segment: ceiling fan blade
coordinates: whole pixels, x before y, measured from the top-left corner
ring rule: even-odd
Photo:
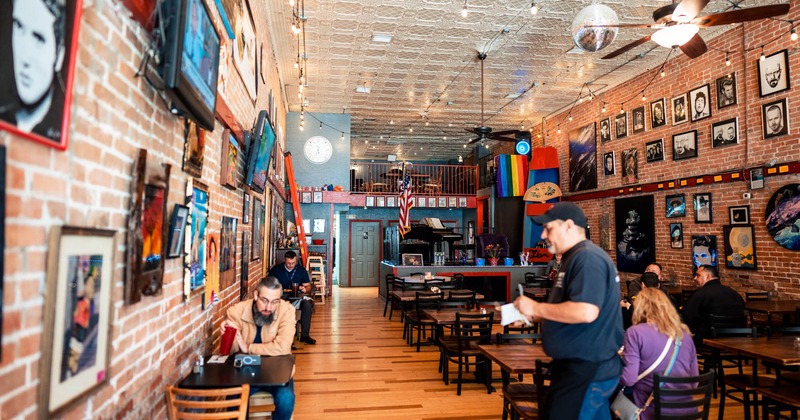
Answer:
[[[703,40],[699,35],[695,34],[689,41],[679,47],[688,57],[693,59],[698,57],[705,53],[708,49],[706,44]]]
[[[467,145],[471,145],[479,142],[483,139],[480,137],[473,139],[467,143]]]
[[[491,133],[491,137],[493,138],[497,136],[503,136],[511,134],[516,134],[518,130],[507,130],[503,131],[494,131]]]
[[[710,1],[708,0],[683,0],[676,6],[671,19],[676,22],[685,23],[690,21],[696,17]]]
[[[479,132],[475,129],[465,129],[466,132],[469,132],[475,134],[479,134]]]
[[[502,141],[511,142],[515,142],[519,139],[508,137],[501,137],[491,136],[490,138],[491,140]]]
[[[701,27],[715,26],[749,21],[787,14],[791,6],[788,4],[778,4],[774,5],[762,6],[735,10],[699,17],[691,21]]]
[[[603,57],[601,59],[609,59],[614,58],[650,40],[651,36],[649,35],[638,40],[632,42]]]

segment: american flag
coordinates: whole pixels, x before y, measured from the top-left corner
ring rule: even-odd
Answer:
[[[414,200],[412,196],[412,189],[410,183],[410,174],[406,171],[404,162],[403,167],[403,182],[401,188],[401,194],[399,203],[400,205],[400,211],[399,222],[400,226],[399,231],[402,237],[411,230],[410,225],[410,210],[414,204]]]

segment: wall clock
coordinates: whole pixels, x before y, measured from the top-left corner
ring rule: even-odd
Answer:
[[[304,147],[304,154],[307,160],[316,164],[321,164],[326,162],[332,157],[332,147],[331,143],[327,138],[320,136],[314,136],[306,140]]]

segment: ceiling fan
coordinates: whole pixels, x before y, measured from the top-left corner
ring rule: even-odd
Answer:
[[[707,46],[698,33],[699,28],[737,23],[772,17],[788,13],[790,4],[780,4],[733,10],[699,17],[697,16],[710,0],[684,0],[679,2],[658,8],[653,13],[654,24],[637,24],[597,25],[592,27],[610,27],[647,28],[659,29],[654,33],[632,42],[601,58],[608,59],[614,58],[650,40],[668,48],[678,47],[690,58],[696,58],[707,52]]]
[[[493,132],[491,127],[483,125],[485,120],[484,117],[484,61],[487,56],[485,53],[479,52],[477,57],[480,61],[481,67],[481,125],[470,129],[465,130],[478,135],[478,137],[472,140],[467,144],[472,144],[484,141],[485,140],[494,140],[516,142],[516,138],[512,137],[506,137],[504,136],[516,134],[518,130],[509,130]]]

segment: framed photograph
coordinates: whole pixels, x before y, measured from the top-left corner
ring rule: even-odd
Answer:
[[[641,107],[634,108],[631,113],[633,122],[633,134],[637,134],[645,132],[646,127],[645,118],[645,106],[639,106]]]
[[[612,152],[605,152],[603,155],[604,167],[603,165],[604,171],[605,176],[615,175],[615,152],[611,151]]]
[[[627,114],[624,112],[615,117],[615,138],[619,139],[627,137]]]
[[[54,418],[56,413],[73,401],[85,395],[108,380],[109,356],[112,314],[111,303],[114,286],[114,256],[116,252],[115,231],[66,226],[53,226],[50,233],[47,266],[41,360],[39,372],[40,378],[39,406],[45,417]]]
[[[684,159],[697,157],[697,130],[693,130],[686,132],[673,135],[673,159],[675,161]]]
[[[307,204],[312,203],[312,192],[310,191],[304,191],[302,192],[301,193],[301,203]]]
[[[240,148],[239,143],[230,129],[225,129],[223,133],[223,141],[221,151],[221,166],[220,181],[221,185],[232,189],[236,188],[237,165],[240,152]]]
[[[376,199],[376,206],[379,207],[385,207],[385,197],[383,196],[377,196]]]
[[[651,163],[664,160],[664,154],[663,139],[659,139],[651,142],[647,142],[645,146],[646,156],[646,162]]]
[[[184,244],[185,230],[187,223],[189,212],[189,207],[178,204],[174,204],[169,230],[167,258],[177,258],[184,255]]]
[[[690,91],[689,94],[691,105],[690,113],[691,121],[694,122],[707,118],[711,116],[710,93],[710,88],[708,84],[706,84]]]
[[[764,178],[764,169],[760,167],[758,168],[749,169],[750,189],[762,189],[765,187]]]
[[[196,178],[201,178],[204,160],[205,138],[205,130],[196,125],[193,121],[187,119],[185,124],[184,133],[185,141],[184,148],[183,171]]]
[[[415,207],[422,208],[427,206],[426,197],[417,197],[417,202]]]
[[[240,301],[246,300],[248,298],[249,278],[249,270],[251,239],[251,232],[244,229],[242,239],[242,256],[241,265],[240,288]]]
[[[367,196],[365,206],[370,207],[374,207],[375,205],[375,196]]]
[[[408,254],[404,253],[402,256],[402,261],[403,265],[408,266],[423,266],[423,259],[422,254]]]
[[[764,137],[766,139],[780,136],[788,134],[789,129],[788,110],[788,98],[783,98],[783,99],[768,103],[762,105],[762,122]]]
[[[207,237],[207,250],[206,273],[205,286],[203,290],[202,305],[202,310],[206,310],[212,307],[219,302],[220,284],[220,257],[219,248],[220,238],[218,233],[209,233]]]
[[[785,48],[784,50],[774,53],[768,56],[763,60],[757,60],[760,96],[762,97],[790,89],[790,83],[788,59],[788,53]]]
[[[740,206],[730,206],[729,209],[730,225],[750,225],[750,205],[742,205]]]
[[[722,121],[712,124],[712,147],[714,148],[738,144],[738,118],[732,118],[727,120]]]
[[[599,137],[602,142],[607,142],[611,140],[611,117],[604,119],[600,121],[599,126]]]
[[[386,203],[387,207],[396,207],[397,205],[397,197],[393,196],[388,196],[386,199]]]
[[[428,197],[427,202],[427,207],[436,208],[437,206],[437,201],[435,197]]]
[[[731,73],[716,79],[715,83],[718,109],[720,109],[737,104],[737,98],[736,75],[735,73]]]
[[[650,103],[650,111],[651,127],[654,128],[660,127],[666,125],[667,121],[666,104],[665,98],[661,98],[657,100]]]
[[[683,242],[683,236],[682,223],[670,223],[670,244],[671,248],[677,249],[681,249],[684,247]]]
[[[656,261],[656,238],[654,200],[653,194],[643,196],[615,199],[613,209],[615,221],[616,252],[617,266],[618,271],[630,273],[643,273],[648,264]]]
[[[438,200],[437,207],[442,208],[446,208],[447,206],[447,198],[445,197],[438,197]]]
[[[236,68],[252,101],[255,102],[256,98],[256,65],[257,51],[255,25],[248,0],[243,0],[238,2],[234,13],[238,14],[234,20],[235,24],[234,31],[236,35],[233,44],[233,61]]]
[[[684,194],[678,194],[674,195],[666,196],[665,200],[666,202],[666,206],[665,217],[667,218],[686,217],[686,209],[685,198]]]
[[[752,225],[740,226],[729,226],[723,226],[725,255],[725,263],[727,268],[753,270],[757,269],[756,253],[754,235],[754,228]]]
[[[689,118],[687,112],[687,94],[683,94],[672,98],[672,105],[673,125],[676,125],[688,122]]]
[[[260,199],[256,197],[253,201],[252,245],[251,260],[260,260],[263,252],[265,217],[265,209]]]
[[[27,61],[27,70],[19,70],[29,77],[27,84],[24,77],[6,76],[0,94],[0,104],[9,107],[0,114],[0,128],[36,142],[61,150],[67,149],[71,114],[71,100],[73,96],[73,82],[77,57],[77,49],[82,12],[81,1],[69,0],[54,3],[45,9],[40,2],[13,2],[4,7],[8,28],[3,46],[10,73],[13,59],[32,45],[41,45],[42,49],[35,54],[35,60]],[[12,14],[22,27],[37,28],[26,32],[17,40],[11,36]],[[41,31],[42,25],[49,22],[53,27],[51,31]],[[38,15],[39,10],[46,10],[47,17]],[[10,43],[10,51],[5,49]],[[59,22],[59,26],[52,23]]]
[[[186,189],[190,192],[187,201],[190,212],[189,225],[185,239],[185,247],[187,254],[184,259],[184,299],[189,299],[193,291],[199,290],[205,285],[206,277],[207,231],[209,212],[209,196],[208,187],[200,182],[190,178]]]
[[[467,206],[467,197],[458,197],[458,207],[461,208],[466,208]]]
[[[712,193],[700,193],[694,194],[693,201],[695,223],[713,223],[712,208]]]
[[[450,208],[454,208],[457,207],[457,198],[455,197],[448,197],[448,205],[446,205]]]
[[[635,147],[622,151],[622,172],[623,184],[633,184],[638,182],[638,151]]]
[[[692,235],[692,256],[693,274],[700,265],[707,265],[718,266],[718,254],[716,236],[714,235]]]
[[[245,191],[244,196],[243,207],[243,211],[242,224],[245,225],[249,224],[250,220],[250,215],[251,197],[248,191]]]
[[[325,219],[320,218],[317,218],[313,219],[313,228],[312,232],[315,234],[320,233],[324,233],[325,231]]]
[[[321,191],[313,191],[312,194],[312,202],[315,203],[322,203],[323,201],[323,192]]]
[[[234,284],[236,275],[236,268],[237,252],[236,247],[237,243],[237,225],[238,219],[226,216],[222,216],[221,230],[220,234],[219,267],[220,279],[219,277],[221,291]]]

